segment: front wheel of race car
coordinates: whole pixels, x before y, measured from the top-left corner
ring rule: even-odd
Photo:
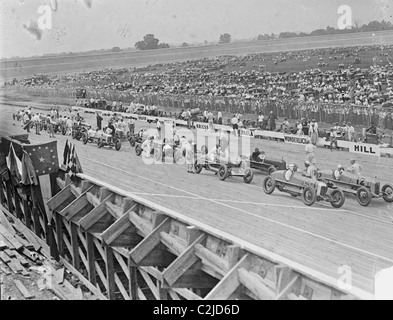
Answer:
[[[274,192],[276,185],[276,181],[273,177],[269,176],[265,178],[263,182],[263,189],[266,194],[272,194]]]
[[[309,186],[305,187],[302,193],[302,196],[304,204],[308,206],[311,206],[316,202],[317,198],[316,192],[315,189]]]
[[[138,145],[140,144],[136,145],[135,150],[136,155],[139,156],[141,155],[142,151],[142,149],[140,145]]]
[[[268,169],[268,174],[270,175],[277,170],[276,169],[274,166],[270,166]]]
[[[252,170],[253,169],[248,168],[244,171],[244,174],[243,178],[244,182],[248,184],[253,180],[254,174]]]
[[[218,170],[218,176],[221,181],[223,181],[227,178],[228,174],[228,167],[225,165],[221,165]]]
[[[84,133],[82,136],[82,140],[83,144],[85,144],[86,145],[88,141],[88,138],[87,133]]]
[[[196,174],[200,174],[203,168],[203,165],[200,163],[199,162],[197,159],[194,164],[194,169]]]
[[[336,208],[340,208],[344,205],[345,201],[345,196],[343,192],[341,190],[337,189],[335,191],[334,189],[332,193],[331,194],[331,198],[330,202],[332,206],[332,207]]]
[[[118,139],[115,143],[115,150],[118,151],[121,149],[121,141],[119,140]]]
[[[382,188],[383,198],[386,202],[391,203],[393,202],[393,186],[390,184],[385,184]]]
[[[136,139],[132,136],[129,140],[131,147],[135,147],[136,141]]]
[[[97,142],[97,144],[98,148],[102,148],[104,144],[102,138],[99,138]]]
[[[356,195],[358,203],[362,206],[367,206],[370,204],[372,197],[371,192],[365,187],[361,187],[357,190],[357,194]]]

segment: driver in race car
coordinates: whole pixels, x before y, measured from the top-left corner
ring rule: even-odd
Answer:
[[[290,181],[290,180],[294,174],[295,170],[295,166],[294,164],[290,164],[288,167],[287,171],[286,171],[284,176],[286,180],[286,181]]]
[[[257,162],[263,162],[265,158],[265,153],[264,151],[260,151],[259,148],[255,148],[255,150],[252,154],[251,156],[251,160]]]
[[[217,145],[207,154],[207,158],[211,161],[215,162],[219,162],[220,155],[221,153],[221,149],[219,144],[215,144]]]
[[[88,137],[92,137],[91,138],[95,137],[95,135],[98,130],[98,129],[97,127],[95,131],[92,127],[89,127],[88,131],[87,134],[88,132]]]
[[[342,165],[339,164],[337,167],[337,168],[334,172],[334,176],[336,180],[340,180],[342,174],[345,170]]]
[[[109,127],[106,127],[104,131],[104,136],[106,137],[106,141],[108,145],[109,144],[111,143],[112,135],[114,131],[108,126]]]

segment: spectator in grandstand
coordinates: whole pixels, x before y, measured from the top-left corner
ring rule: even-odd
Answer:
[[[276,129],[276,122],[277,118],[273,111],[270,111],[269,118],[268,116],[269,130],[271,131],[275,131]]]
[[[330,131],[330,150],[333,151],[333,144],[337,150],[338,147],[337,138],[337,131],[333,128],[331,128]]]

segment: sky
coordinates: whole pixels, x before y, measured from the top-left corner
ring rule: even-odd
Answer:
[[[329,26],[337,28],[340,15],[337,9],[343,5],[350,6],[352,13],[352,19],[366,23],[373,20],[384,20],[393,21],[393,3],[389,0],[0,0],[0,58],[17,56],[24,57],[63,52],[77,52],[102,49],[110,49],[116,46],[123,48],[134,47],[135,42],[142,40],[144,35],[151,33],[162,42],[175,45],[185,42],[190,43],[217,42],[221,34],[228,33],[235,39],[253,39],[259,34],[277,34],[284,31],[307,32]],[[44,5],[50,6],[52,19],[51,30],[36,30],[37,22],[44,13],[37,10]]]

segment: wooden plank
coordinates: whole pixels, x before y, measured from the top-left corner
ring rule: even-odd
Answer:
[[[227,246],[226,258],[228,262],[228,265],[229,269],[230,269],[237,264],[236,263],[239,261],[241,250],[241,249],[239,245],[231,245]]]
[[[116,286],[114,274],[115,270],[114,269],[113,250],[109,247],[105,247],[106,263],[106,270],[107,286],[108,296],[109,300],[116,300]]]
[[[64,256],[64,252],[63,231],[63,218],[58,212],[54,211],[54,217],[56,224],[56,235],[58,247],[58,251],[60,256]]]
[[[0,226],[0,232],[4,238],[5,238],[13,245],[16,250],[19,250],[24,247],[23,246],[13,235],[8,232],[6,228],[1,225]]]
[[[73,266],[78,270],[80,269],[80,259],[79,252],[78,247],[79,249],[78,240],[78,236],[77,229],[78,227],[72,222],[70,222],[71,230],[71,235],[70,233],[71,238],[71,242],[73,262]]]
[[[15,234],[14,237],[22,244],[24,248],[31,249],[35,248],[34,247],[33,245],[26,240],[19,236],[20,235]]]
[[[130,255],[133,261],[138,264],[140,262],[161,242],[161,238],[160,233],[163,232],[168,232],[170,228],[171,219],[167,218],[144,239],[132,250],[131,249]]]
[[[200,259],[195,255],[195,245],[202,243],[206,240],[206,235],[201,235],[176,259],[173,262],[163,273],[163,276],[165,280],[170,286],[176,282],[185,272],[187,270],[195,263]]]
[[[6,229],[11,235],[15,235],[16,233],[14,229],[1,209],[0,210],[0,223],[3,227],[7,228]]]
[[[178,288],[199,289],[201,288],[206,289],[212,289],[216,285],[218,281],[214,278],[201,270],[196,266],[199,263],[196,263],[193,268],[188,269],[177,281],[170,286],[172,288]],[[164,283],[163,288],[169,288]]]
[[[86,194],[87,199],[92,206],[95,207],[96,207],[101,204],[101,203],[100,199],[93,195],[92,193],[88,192]]]
[[[120,207],[110,202],[106,202],[106,208],[108,211],[116,220],[121,218],[123,214],[123,210],[122,207]]]
[[[243,268],[239,268],[238,270],[239,282],[249,290],[261,300],[272,299],[276,296],[275,291],[274,291],[265,285],[262,278],[258,275],[252,272],[250,272]]]
[[[0,252],[0,258],[4,263],[8,264],[11,260],[9,256],[3,252]]]
[[[15,256],[19,261],[22,266],[28,266],[30,264],[29,261],[28,261],[21,255],[19,253],[15,251]]]
[[[95,261],[94,247],[93,236],[89,233],[87,233],[86,238],[87,251],[88,269],[88,273],[89,281],[94,285],[96,285],[96,280]]]
[[[150,223],[149,223],[145,220],[133,212],[129,212],[129,217],[130,221],[134,224],[137,229],[141,231],[142,235],[145,237],[152,231],[152,227]]]
[[[127,213],[121,217],[101,234],[101,238],[107,246],[108,245],[109,245],[115,240],[127,229],[132,225],[129,219],[129,217]]]
[[[17,255],[15,255],[15,251],[11,249],[5,249],[4,251],[9,257],[13,258]]]
[[[107,299],[101,292],[101,291],[90,282],[69,263],[64,259],[65,258],[60,257],[60,260],[64,266],[76,276],[98,299],[103,300],[107,300]]]
[[[293,278],[281,291],[275,298],[275,300],[279,300],[287,296],[290,290],[295,286],[297,282],[300,282],[300,278],[301,279],[299,274],[298,274],[293,277]]]
[[[57,270],[53,273],[54,279],[55,280],[57,284],[59,284],[63,283],[64,279],[64,276],[65,268],[61,268]]]
[[[183,297],[188,300],[201,300],[203,299],[199,296],[195,294],[191,291],[187,289],[181,288],[173,288],[172,290]]]
[[[161,232],[160,235],[161,238],[161,242],[167,247],[169,251],[178,256],[179,256],[186,250],[186,246],[182,243],[179,242],[177,238],[165,232]]]
[[[29,208],[27,200],[24,199],[22,200],[24,212],[25,218],[25,224],[28,229],[31,229],[31,209]]]
[[[159,292],[157,288],[148,274],[144,271],[140,269],[139,271],[149,288],[150,290],[153,294],[156,299],[156,300],[160,300],[160,297]]]
[[[86,205],[90,204],[87,199],[86,194],[82,194],[81,196],[76,199],[72,202],[60,212],[59,212],[62,216],[68,220],[70,220],[82,210]]]
[[[0,267],[0,270],[7,275],[10,275],[11,273],[8,269],[4,267]]]
[[[229,270],[228,266],[228,262],[225,259],[221,258],[214,253],[199,244],[198,243],[195,247],[195,254],[203,261],[207,261],[210,265],[216,269],[216,271],[224,276]]]
[[[22,272],[24,269],[17,259],[15,258],[11,258],[11,260],[8,264],[10,267],[11,263],[17,272],[18,273],[22,273]]]
[[[47,203],[47,207],[48,206],[50,210],[54,211],[62,204],[71,197],[74,197],[70,190],[70,186],[67,186],[50,199]]]
[[[78,222],[81,227],[86,231],[87,231],[104,216],[107,212],[106,205],[105,203],[108,201],[112,201],[113,200],[115,196],[111,194],[99,205],[92,210],[84,217]]]
[[[128,260],[129,276],[129,291],[130,299],[133,300],[137,300],[139,299],[138,294],[137,272],[137,267],[133,266],[131,262],[131,261],[130,257]]]
[[[239,287],[240,283],[238,275],[238,268],[248,268],[250,264],[249,254],[246,254],[221,280],[206,296],[204,299],[207,300],[225,300]]]
[[[25,299],[31,299],[35,297],[34,295],[30,294],[30,293],[22,283],[21,281],[17,280],[13,280],[13,281],[15,285],[22,294]]]
[[[8,248],[8,246],[1,238],[0,240],[0,250],[7,248]]]

